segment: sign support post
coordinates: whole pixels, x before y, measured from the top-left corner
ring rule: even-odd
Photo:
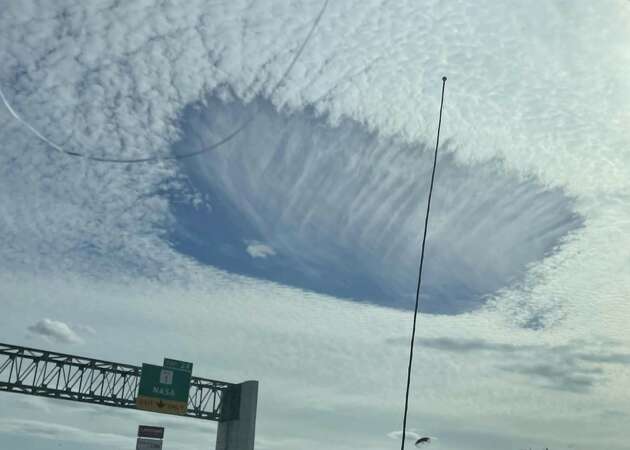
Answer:
[[[236,420],[220,420],[217,432],[216,446],[216,450],[254,450],[255,430],[258,389],[258,381],[248,381],[237,385],[241,388],[234,391],[231,402],[235,400],[238,413]],[[229,400],[229,395],[225,400]]]

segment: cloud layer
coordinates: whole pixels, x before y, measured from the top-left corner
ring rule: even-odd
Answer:
[[[605,364],[630,366],[630,353],[611,352],[609,348],[581,341],[557,346],[529,345],[490,342],[478,339],[424,338],[416,340],[416,345],[421,348],[428,348],[444,352],[465,353],[474,357],[483,358],[490,353],[500,357],[499,369],[533,381],[535,385],[545,388],[578,393],[584,393],[605,382]],[[405,340],[399,340],[398,344],[406,344]]]

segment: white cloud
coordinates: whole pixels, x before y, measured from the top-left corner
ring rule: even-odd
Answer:
[[[270,246],[266,244],[254,241],[247,243],[246,252],[253,258],[260,258],[265,259],[270,256],[274,256],[276,253],[274,249]]]
[[[70,344],[82,343],[83,341],[79,335],[67,324],[63,322],[45,318],[40,320],[36,323],[28,327],[28,331],[34,335],[40,336],[54,341],[59,343]]]

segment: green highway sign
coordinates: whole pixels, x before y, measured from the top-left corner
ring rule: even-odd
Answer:
[[[176,414],[186,414],[190,385],[191,373],[186,371],[148,364],[143,364],[141,374],[138,393],[136,400],[136,408],[160,412]]]
[[[163,364],[164,368],[166,368],[185,371],[186,372],[192,373],[193,363],[187,362],[166,358],[165,357]]]

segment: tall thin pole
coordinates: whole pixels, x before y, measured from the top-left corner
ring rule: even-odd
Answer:
[[[408,409],[410,385],[414,346],[417,318],[419,303],[424,257],[426,240],[428,228],[428,223],[437,162],[442,115],[444,99],[445,85],[447,79],[444,75],[442,78],[443,83],[442,88],[440,108],[436,142],[432,172],[425,219],[420,260],[413,321],[412,333],[410,347],[406,389],[401,446],[401,450],[405,448],[406,429]]]

